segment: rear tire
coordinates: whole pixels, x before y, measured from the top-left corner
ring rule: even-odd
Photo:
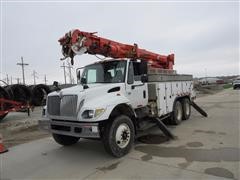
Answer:
[[[76,137],[64,135],[56,134],[53,133],[52,135],[55,141],[59,144],[65,146],[69,146],[75,144],[79,141],[80,137]]]
[[[127,154],[131,149],[134,142],[134,138],[135,134],[134,126],[132,121],[128,116],[122,115],[113,119],[112,122],[107,123],[104,128],[102,138],[105,149],[108,153],[115,157],[121,157]]]
[[[183,115],[182,119],[184,120],[188,120],[190,118],[191,112],[191,107],[190,100],[188,98],[184,98],[182,101]]]
[[[183,115],[183,110],[181,102],[177,100],[178,101],[175,101],[173,108],[173,110],[171,118],[171,124],[174,125],[179,125],[181,123]]]

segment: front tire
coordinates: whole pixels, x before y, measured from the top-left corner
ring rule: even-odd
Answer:
[[[177,100],[174,104],[173,109],[173,110],[171,118],[171,124],[174,125],[179,125],[181,123],[183,115],[183,111],[181,102]]]
[[[190,118],[191,112],[191,107],[190,100],[188,98],[184,98],[182,101],[183,115],[183,120],[188,120]]]
[[[52,135],[55,141],[59,144],[65,146],[69,146],[75,144],[79,141],[80,137],[76,137],[64,135],[56,134],[53,133]]]
[[[131,149],[133,145],[134,141],[135,132],[133,122],[128,116],[122,115],[113,119],[112,122],[107,123],[104,128],[103,133],[103,143],[106,151],[115,157],[121,157],[127,154]]]

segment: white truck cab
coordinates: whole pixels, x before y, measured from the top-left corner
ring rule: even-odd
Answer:
[[[43,112],[43,119],[39,120],[39,125],[40,129],[49,131],[52,134],[55,141],[62,145],[71,145],[78,142],[79,138],[98,138],[102,140],[106,150],[115,157],[121,157],[129,152],[133,144],[135,136],[146,122],[152,123],[154,119],[162,120],[168,117],[171,124],[180,124],[182,120],[189,119],[191,112],[190,102],[196,97],[193,91],[192,75],[178,75],[173,71],[150,68],[145,61],[135,61],[127,59],[112,59],[114,60],[101,61],[87,66],[78,70],[78,84],[73,87],[60,90],[48,94],[46,107]]]

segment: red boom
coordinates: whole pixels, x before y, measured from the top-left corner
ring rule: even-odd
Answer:
[[[124,44],[107,39],[96,36],[95,33],[84,32],[79,30],[74,30],[67,33],[59,41],[62,46],[62,52],[65,59],[69,57],[71,58],[73,64],[73,58],[76,54],[80,54],[87,53],[95,55],[102,55],[106,57],[119,58],[128,58],[136,60],[137,59],[148,61],[150,65],[157,68],[168,69],[173,69],[174,59],[174,53],[167,56],[158,54],[148,51],[144,49],[139,49],[137,44],[131,45]]]

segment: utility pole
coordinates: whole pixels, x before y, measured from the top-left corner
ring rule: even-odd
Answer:
[[[11,75],[10,79],[11,85],[13,84],[12,77]]]
[[[45,86],[47,84],[47,80],[46,75],[45,73],[44,78]]]
[[[23,62],[23,57],[21,57],[21,63],[18,63],[16,64],[22,66],[22,70],[23,82],[24,86],[25,84],[25,79],[24,70],[24,66],[30,65],[28,64]]]
[[[9,78],[7,73],[6,75],[6,79],[8,86],[9,84]]]
[[[205,80],[206,84],[208,84],[207,77],[207,68],[205,68]]]
[[[20,78],[16,78],[17,82],[17,84],[20,84]]]
[[[34,85],[36,85],[36,78],[38,78],[37,73],[34,69],[32,75],[34,79]]]
[[[73,80],[72,79],[71,69],[73,68],[68,61],[68,66],[67,67],[69,71],[69,75],[70,83],[71,85]]]
[[[64,71],[64,81],[66,85],[66,69],[65,69],[67,66],[66,67],[64,61],[62,66],[59,67],[62,67]]]

